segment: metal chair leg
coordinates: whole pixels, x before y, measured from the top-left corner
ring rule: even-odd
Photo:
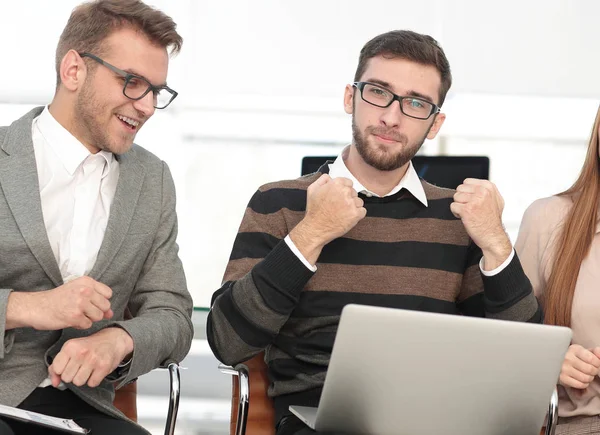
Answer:
[[[238,373],[239,391],[238,412],[235,435],[245,435],[248,414],[249,400],[249,378],[248,369],[244,364],[240,364],[235,368]]]
[[[239,394],[237,418],[236,424],[235,435],[245,435],[246,430],[249,406],[249,370],[247,366],[243,364],[238,364],[235,368],[220,363],[219,370],[223,373],[238,377]]]
[[[558,395],[556,387],[552,394],[549,406],[547,421],[546,430],[545,435],[555,435],[556,428],[558,421]]]
[[[175,428],[180,396],[180,376],[179,365],[174,362],[168,363],[168,368],[170,376],[170,393],[169,406],[164,435],[174,435]]]

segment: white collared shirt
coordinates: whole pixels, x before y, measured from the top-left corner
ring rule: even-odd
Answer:
[[[390,196],[395,194],[403,188],[407,190],[426,207],[428,206],[426,195],[421,182],[412,163],[413,162],[409,162],[409,166],[405,174],[398,184],[387,194],[384,197]],[[345,164],[343,157],[350,146],[347,146],[338,156],[334,162],[329,165],[329,174],[332,179],[342,177],[350,179],[353,183],[353,187],[358,193],[362,193],[369,197],[380,197],[375,193],[370,191],[363,186],[350,171]],[[288,234],[284,240],[290,249],[307,268],[314,272],[317,270],[316,266],[309,263],[292,241]],[[483,267],[484,261],[483,256],[479,264],[481,272],[486,276],[492,276],[496,275],[506,268],[515,255],[514,248],[507,259],[498,267],[490,271],[485,271]]]
[[[412,163],[411,161],[405,174],[397,185],[383,197],[391,196],[395,194],[403,188],[407,190],[425,206],[428,206],[426,195],[421,182]],[[347,167],[342,157],[348,148],[347,146],[331,165],[329,165],[329,174],[332,179],[343,177],[350,179],[353,183],[353,187],[358,193],[362,193],[369,197],[380,197],[375,193],[370,191],[360,183]]]
[[[92,154],[76,138],[57,122],[47,108],[34,120],[32,126],[32,136],[38,175],[43,216],[50,244],[64,281],[66,282],[89,273],[95,263],[105,232],[119,176],[119,165],[112,153],[105,151]]]
[[[49,241],[64,282],[89,274],[96,260],[107,226],[110,210],[114,197],[119,176],[119,164],[111,152],[101,151],[93,155],[51,115],[47,106],[43,111],[32,123],[32,138],[37,168],[43,217]],[[49,377],[41,383],[40,387],[51,385]],[[62,382],[59,389],[64,389]]]

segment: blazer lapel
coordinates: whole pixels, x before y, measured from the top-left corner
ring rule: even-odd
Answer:
[[[29,248],[45,272],[56,286],[62,285],[63,282],[59,268],[50,245],[43,218],[37,169],[32,140],[32,120],[39,115],[43,108],[36,108],[10,126],[2,146],[7,155],[0,158],[0,185],[7,202],[22,235]]]
[[[110,214],[104,238],[99,251],[97,259],[89,275],[94,279],[98,280],[108,267],[120,248],[128,231],[142,188],[145,172],[144,168],[135,155],[135,148],[118,157],[119,163],[119,178],[113,202],[111,206]]]

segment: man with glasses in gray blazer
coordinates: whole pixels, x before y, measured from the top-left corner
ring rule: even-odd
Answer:
[[[115,390],[170,359],[182,360],[190,348],[193,332],[191,321],[192,302],[178,254],[174,183],[166,163],[132,142],[138,131],[157,109],[165,109],[178,94],[166,85],[169,55],[180,51],[182,40],[171,17],[136,0],[98,0],[80,5],[73,12],[59,40],[56,56],[57,88],[50,106],[36,108],[0,131],[0,339],[0,404],[74,420],[95,434],[147,434],[112,405]],[[0,422],[0,433],[53,433],[47,428],[6,419]]]

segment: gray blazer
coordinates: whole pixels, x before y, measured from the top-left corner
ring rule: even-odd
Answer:
[[[92,334],[103,328],[119,325],[133,337],[134,353],[128,373],[117,381],[118,387],[155,368],[168,359],[182,360],[189,350],[193,334],[191,319],[192,300],[187,288],[184,272],[178,255],[174,184],[167,165],[152,154],[136,145],[118,158],[120,165],[120,173],[105,235],[94,266],[89,276],[113,289],[111,307],[114,312],[113,319],[97,322],[88,330],[65,329],[58,331],[37,331],[28,327],[5,331],[7,300],[11,291],[37,291],[51,289],[64,284],[49,242],[43,219],[36,164],[32,140],[32,122],[44,108],[36,108],[9,126],[0,128],[0,336],[4,344],[0,348],[0,404],[15,406],[25,399],[47,375],[48,364],[67,340]],[[114,385],[106,380],[97,388],[66,386],[95,408],[117,417],[125,418],[112,404],[114,393]],[[127,306],[135,318],[123,320]]]

